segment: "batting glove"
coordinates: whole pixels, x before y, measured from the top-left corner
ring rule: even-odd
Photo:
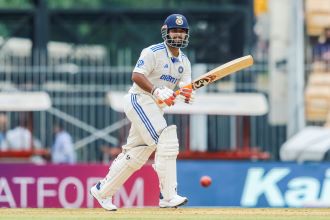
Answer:
[[[176,96],[174,92],[170,89],[165,86],[161,87],[158,87],[154,88],[151,94],[158,100],[159,100],[165,103],[166,105],[171,106],[175,104],[175,98]]]
[[[188,104],[193,104],[195,99],[195,91],[193,89],[189,88],[180,88],[179,91],[180,92],[178,98]]]

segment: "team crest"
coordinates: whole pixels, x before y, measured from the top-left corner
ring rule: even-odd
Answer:
[[[176,21],[175,21],[177,25],[182,25],[183,23],[183,21],[182,16],[177,16],[176,19]]]
[[[182,66],[179,66],[178,71],[179,73],[183,73],[183,69],[184,70]]]

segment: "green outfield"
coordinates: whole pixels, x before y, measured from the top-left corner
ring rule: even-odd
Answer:
[[[0,220],[30,220],[28,219],[35,220],[49,219],[60,220],[74,220],[83,219],[94,220],[117,219],[130,219],[134,220],[143,219],[174,219],[199,220],[210,219],[247,220],[253,220],[257,219],[270,220],[277,220],[281,219],[290,220],[323,220],[330,219],[330,208],[315,208],[311,209],[295,208],[215,208],[188,208],[170,209],[148,208],[124,208],[114,212],[108,212],[101,209],[10,209],[4,208],[0,210]]]

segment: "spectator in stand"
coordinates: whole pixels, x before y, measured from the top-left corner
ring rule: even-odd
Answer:
[[[321,69],[326,71],[330,71],[330,26],[325,28],[323,34],[320,36],[319,43],[315,46],[314,51],[314,66],[316,63],[316,68]]]
[[[20,117],[18,121],[18,126],[13,129],[9,130],[6,134],[5,141],[5,145],[7,150],[13,150],[18,151],[22,150],[26,151],[31,150],[32,144],[32,136],[31,132],[28,128],[28,122],[27,118],[23,117]]]
[[[7,127],[7,115],[4,113],[0,113],[0,150],[6,150],[5,138]]]
[[[103,154],[103,163],[108,163],[116,158],[122,151],[120,147],[104,145],[102,145],[101,148],[101,150]]]
[[[58,164],[64,164],[64,163],[68,164],[72,164],[76,163],[76,156],[72,139],[71,135],[65,130],[64,131],[64,127],[62,123],[59,122],[54,124],[53,131],[55,135],[55,140],[51,150],[51,158],[53,163]]]

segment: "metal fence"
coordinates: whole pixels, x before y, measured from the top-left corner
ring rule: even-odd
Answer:
[[[131,84],[132,58],[130,52],[125,50],[117,53],[121,58],[121,65],[115,66],[110,66],[109,58],[106,54],[102,56],[95,56],[92,52],[71,54],[67,56],[56,56],[42,52],[36,52],[31,56],[20,56],[4,53],[0,53],[0,82],[2,91],[46,91],[52,99],[52,108],[46,111],[33,113],[33,135],[40,140],[42,146],[49,148],[52,144],[53,139],[52,126],[58,120],[62,121],[66,130],[72,135],[78,155],[79,161],[97,161],[102,160],[101,146],[119,147],[125,143],[128,132],[129,125],[123,113],[116,112],[110,108],[105,98],[108,91],[127,91]],[[207,122],[209,130],[207,139],[209,151],[227,150],[236,147],[252,146],[271,153],[273,159],[278,159],[278,150],[280,146],[286,139],[286,125],[270,125],[267,114],[263,116],[208,116]],[[268,96],[268,84],[269,84],[267,59],[265,58],[255,60],[255,65],[249,69],[233,75],[217,83],[211,85],[207,88],[207,92],[260,92]],[[168,124],[176,124],[178,127],[181,151],[189,149],[189,131],[190,115],[167,115]],[[11,118],[9,127],[14,127],[15,123],[13,119],[17,113],[9,112],[6,114]],[[192,64],[194,65],[194,54],[190,52]],[[220,64],[214,64],[207,67],[211,69]],[[233,143],[233,133],[235,133],[235,143]]]

